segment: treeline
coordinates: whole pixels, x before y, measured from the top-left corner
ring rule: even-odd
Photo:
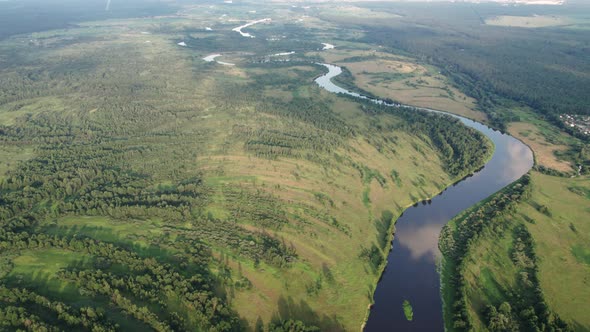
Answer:
[[[164,230],[179,234],[175,241],[175,247],[185,250],[193,256],[192,248],[203,242],[233,251],[234,254],[251,259],[256,265],[262,262],[278,267],[287,267],[298,258],[295,248],[291,244],[287,244],[283,239],[278,239],[276,235],[272,235],[265,231],[261,232],[249,231],[241,227],[236,223],[212,218],[207,220],[200,220],[195,222],[195,227],[191,229],[186,229],[172,225],[164,227]]]
[[[450,116],[424,111],[410,107],[393,107],[366,103],[362,109],[369,113],[380,112],[392,114],[404,120],[400,123],[382,128],[389,131],[402,130],[423,139],[427,143],[437,150],[444,164],[444,168],[450,176],[457,177],[467,175],[467,172],[473,172],[476,168],[484,165],[486,159],[491,155],[493,148],[485,136],[476,130],[465,126],[457,119]]]
[[[224,303],[224,299],[216,296],[213,292],[215,281],[211,276],[191,271],[190,277],[187,272],[178,270],[169,264],[160,262],[153,258],[141,258],[136,254],[111,244],[87,238],[70,238],[40,234],[17,233],[2,231],[0,235],[0,250],[13,252],[25,249],[34,250],[45,250],[53,248],[85,253],[100,259],[102,268],[107,269],[112,265],[125,266],[123,273],[118,280],[112,273],[104,273],[105,278],[98,280],[98,276],[103,276],[102,270],[62,271],[58,277],[76,282],[82,293],[92,296],[100,294],[110,298],[113,305],[137,319],[160,331],[172,331],[171,325],[184,329],[189,327],[178,323],[180,314],[168,309],[168,298],[173,294],[190,313],[192,321],[197,321],[200,327],[206,329],[214,328],[220,331],[239,330],[240,323],[235,313]],[[146,307],[138,305],[133,299],[151,301],[158,305],[160,315],[165,315],[164,319]],[[97,277],[91,278],[95,272]]]
[[[509,300],[495,306],[490,304],[486,308],[484,314],[486,324],[490,331],[574,331],[572,327],[562,320],[555,314],[550,311],[544,297],[538,277],[539,271],[538,259],[534,250],[535,246],[533,238],[524,225],[520,224],[513,229],[513,248],[511,254],[511,260],[518,270],[517,286],[519,290],[518,294],[510,296]]]
[[[47,331],[61,331],[65,329],[82,329],[94,332],[111,332],[116,331],[116,326],[109,322],[101,311],[89,306],[83,307],[76,309],[58,301],[52,301],[45,297],[26,289],[14,288],[10,288],[0,285],[0,327],[11,328],[25,328],[34,331],[42,331],[44,328]],[[47,316],[51,317],[52,323],[48,323]],[[40,319],[41,315],[45,319]]]
[[[277,322],[271,322],[269,325],[269,332],[314,332],[321,331],[317,326],[311,326],[307,325],[301,321],[289,319],[290,320],[286,320]]]
[[[267,113],[280,115],[286,118],[293,118],[310,124],[319,129],[333,133],[343,137],[350,137],[355,134],[355,127],[348,123],[335,113],[328,104],[322,102],[311,98],[296,97],[287,103],[276,99],[271,98],[265,99],[258,110]]]
[[[256,106],[256,111],[262,113],[280,117],[280,121],[271,120],[249,125],[236,124],[232,127],[232,139],[244,142],[244,149],[257,157],[273,159],[283,157],[307,160],[329,166],[331,162],[331,152],[346,145],[346,139],[353,137],[358,129],[353,124],[349,124],[331,109],[330,105],[316,99],[296,97],[288,102],[274,98],[259,96],[263,100],[253,101]]]
[[[484,312],[477,313],[486,317],[488,326],[491,331],[568,331],[572,330],[556,314],[550,311],[545,301],[539,284],[537,259],[534,253],[534,244],[531,236],[523,225],[517,225],[514,230],[509,218],[519,203],[527,200],[530,196],[532,185],[530,175],[526,174],[515,182],[476,207],[466,212],[457,219],[456,226],[446,225],[441,232],[439,239],[439,248],[443,254],[449,271],[445,271],[446,287],[452,291],[452,303],[445,304],[452,313],[451,327],[457,331],[470,331],[474,327],[468,310],[467,289],[467,282],[464,278],[469,253],[487,233],[498,234],[508,231],[514,231],[514,248],[512,252],[512,261],[519,270],[519,292],[510,296],[510,303],[491,304]]]
[[[225,204],[227,209],[231,214],[231,219],[236,222],[253,223],[264,229],[273,229],[278,230],[288,223],[287,213],[281,201],[271,194],[267,193],[259,188],[253,188],[231,185],[222,185],[222,191],[226,202]]]
[[[379,98],[370,92],[360,88],[356,83],[355,85],[355,79],[353,75],[348,68],[342,65],[342,73],[332,79],[337,85],[349,91],[358,93],[365,96],[372,98]],[[348,58],[342,61],[358,60],[358,61],[367,60],[362,57],[355,57],[351,58]]]
[[[199,177],[188,178],[168,186],[152,186],[151,176],[138,173],[124,166],[123,160],[129,153],[133,154],[134,149],[117,144],[71,144],[58,148],[41,150],[39,155],[8,174],[0,183],[0,192],[5,203],[0,206],[0,217],[7,219],[16,216],[23,211],[34,211],[41,208],[39,204],[44,201],[52,207],[45,210],[55,216],[66,213],[97,215],[117,215],[116,210],[120,210],[129,217],[156,216],[168,217],[178,220],[187,219],[190,215],[191,207],[202,205],[206,192]]]

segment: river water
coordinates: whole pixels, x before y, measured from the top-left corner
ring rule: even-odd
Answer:
[[[464,124],[481,132],[495,144],[494,155],[484,168],[460,182],[448,188],[429,203],[407,209],[397,221],[392,249],[387,258],[388,264],[374,294],[375,304],[371,310],[365,331],[444,331],[444,326],[440,293],[440,279],[437,269],[441,254],[438,249],[438,236],[443,226],[457,214],[501,189],[528,172],[533,165],[533,155],[528,147],[513,137],[494,130],[482,124],[453,114]],[[387,104],[383,101],[369,98],[342,88],[334,84],[330,79],[342,73],[341,68],[333,65],[321,64],[328,69],[328,73],[314,80],[323,88],[333,93],[342,93],[381,104]],[[407,321],[402,310],[402,302],[407,299],[412,305],[414,314],[413,321]],[[434,110],[419,108],[426,111],[439,112]]]

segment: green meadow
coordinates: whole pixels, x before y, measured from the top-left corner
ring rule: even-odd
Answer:
[[[492,306],[498,308],[505,302],[512,307],[511,313],[505,315],[505,323],[522,330],[531,323],[521,310],[525,310],[529,306],[539,313],[539,301],[549,309],[549,321],[560,319],[566,322],[576,331],[590,330],[590,323],[587,318],[588,276],[588,242],[589,198],[586,194],[590,184],[586,177],[563,178],[531,172],[531,195],[520,202],[506,214],[490,220],[493,225],[487,228],[477,237],[464,258],[460,273],[464,280],[464,285],[460,292],[465,296],[467,314],[474,329],[479,330],[494,330],[490,311]],[[453,322],[451,305],[455,289],[452,285],[450,272],[455,269],[453,261],[446,258],[442,269],[443,295],[445,302],[446,320],[450,329],[457,329]],[[451,222],[454,224],[461,220],[461,216]],[[530,242],[523,240],[530,237]]]

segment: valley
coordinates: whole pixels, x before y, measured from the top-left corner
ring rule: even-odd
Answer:
[[[33,329],[43,330],[272,331],[318,331],[381,330],[393,324],[402,330],[429,328],[493,330],[489,321],[507,313],[506,305],[526,311],[531,300],[545,304],[526,319],[519,313],[509,317],[514,327],[550,325],[579,331],[588,329],[583,299],[587,288],[587,184],[590,161],[587,138],[558,118],[561,113],[585,117],[587,63],[583,57],[587,21],[575,7],[528,9],[487,4],[475,15],[471,4],[434,4],[426,12],[420,4],[363,2],[358,4],[225,2],[133,2],[124,5],[114,2],[87,16],[78,14],[87,8],[78,4],[36,27],[14,24],[0,36],[0,330]],[[508,23],[504,17],[530,17],[533,12],[564,17],[564,22]],[[406,279],[423,272],[429,270],[422,293],[399,293]],[[549,35],[554,40],[553,51],[533,54]],[[0,1],[0,18],[17,10]],[[571,88],[551,96],[543,92],[567,85]],[[529,54],[537,59],[516,69]],[[442,302],[440,297],[438,267],[442,272]],[[479,40],[498,44],[492,51]],[[562,268],[575,277],[557,276]],[[543,84],[545,75],[554,75],[550,83]],[[526,39],[530,48],[518,47]]]

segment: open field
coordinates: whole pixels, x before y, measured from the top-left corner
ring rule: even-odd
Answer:
[[[469,251],[465,259],[463,274],[466,286],[464,292],[467,298],[468,312],[475,330],[489,330],[487,313],[489,305],[497,307],[505,302],[510,303],[514,310],[523,306],[519,301],[533,301],[528,299],[533,297],[533,285],[538,285],[542,291],[542,295],[550,310],[567,322],[577,331],[590,331],[590,322],[586,314],[587,310],[588,285],[590,269],[588,262],[588,235],[590,231],[587,221],[590,217],[589,202],[590,182],[587,177],[567,179],[532,172],[532,189],[531,196],[517,205],[515,209],[505,216],[491,222],[497,224],[486,229]],[[521,227],[527,228],[534,245],[528,249],[523,242]],[[510,320],[516,322],[523,318],[510,313]],[[535,255],[518,253],[531,250]],[[531,272],[533,265],[537,265],[538,272]],[[519,324],[524,324],[525,320],[521,320]]]
[[[491,18],[486,19],[485,22],[487,25],[500,26],[511,27],[532,28],[536,28],[557,26],[566,25],[572,22],[566,18],[554,16],[542,16],[536,15],[534,16],[499,16]]]
[[[563,172],[568,172],[572,171],[572,164],[566,161],[559,160],[555,154],[556,151],[563,152],[568,149],[568,145],[550,144],[539,132],[537,128],[534,124],[523,122],[518,122],[516,123],[510,123],[508,130],[512,135],[518,138],[530,147],[534,151],[537,163],[540,165]]]
[[[579,154],[580,149],[586,146],[584,142],[573,136],[548,123],[535,114],[530,109],[521,107],[519,108],[513,108],[510,110],[519,120],[508,125],[508,132],[528,145],[534,152],[537,165],[550,169],[569,174],[576,174],[575,170],[577,166],[582,164],[584,158],[572,158],[572,155]]]
[[[417,60],[402,56],[397,56],[374,49],[358,49],[359,45],[346,45],[322,54],[327,62],[337,64],[346,68],[350,71],[354,78],[353,84],[364,90],[376,95],[392,99],[408,105],[437,109],[457,114],[480,121],[485,121],[486,117],[484,113],[475,110],[476,106],[473,99],[466,96],[451,85],[449,81],[434,68],[419,64]]]
[[[588,194],[590,190],[590,182],[589,178],[563,179],[539,174],[534,177],[535,189],[530,204],[519,209],[520,214],[531,216],[537,222],[528,227],[536,242],[536,252],[542,259],[539,266],[540,270],[539,274],[541,285],[550,307],[566,320],[573,322],[577,330],[590,330],[590,319],[587,314],[588,306],[587,299],[590,295],[590,265],[588,259],[588,253],[590,249],[590,224],[586,221],[590,220],[590,198]],[[549,215],[535,211],[535,204],[548,207]]]

